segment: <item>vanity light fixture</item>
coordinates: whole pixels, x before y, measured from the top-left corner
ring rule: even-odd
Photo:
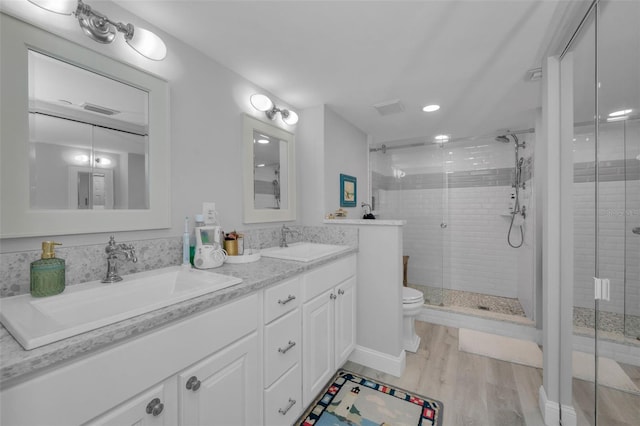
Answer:
[[[67,15],[75,15],[83,31],[87,36],[100,43],[107,44],[112,43],[118,32],[123,33],[126,43],[141,55],[153,60],[162,60],[166,57],[167,49],[162,39],[152,32],[143,28],[135,27],[131,24],[112,21],[106,16],[86,4],[81,0],[28,0],[33,4],[51,12]]]
[[[274,120],[276,116],[276,113],[280,112],[283,121],[289,125],[295,125],[298,121],[298,115],[294,111],[282,108],[283,109],[277,107],[270,98],[262,94],[253,94],[250,98],[250,103],[256,110],[264,112],[270,120]]]

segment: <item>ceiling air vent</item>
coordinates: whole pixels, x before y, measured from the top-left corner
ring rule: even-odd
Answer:
[[[405,109],[403,105],[399,99],[394,99],[396,100],[391,100],[378,103],[372,106],[377,110],[380,115],[385,116],[398,113],[403,112]]]
[[[80,106],[85,110],[111,116],[112,115],[119,114],[121,111],[116,110],[101,106],[85,102]]]

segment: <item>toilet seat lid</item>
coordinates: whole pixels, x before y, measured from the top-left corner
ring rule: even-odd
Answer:
[[[408,287],[403,287],[403,303],[409,303],[421,300],[423,299],[423,293],[416,289]]]

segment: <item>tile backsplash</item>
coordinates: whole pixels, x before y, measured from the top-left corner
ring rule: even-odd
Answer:
[[[132,244],[135,248],[138,261],[134,263],[127,261],[119,262],[118,273],[124,275],[180,264],[182,259],[182,237],[174,237],[136,241],[116,241],[120,243]],[[66,260],[66,286],[102,279],[107,271],[105,249],[107,241],[101,244],[66,247],[56,247],[56,256]],[[41,251],[39,247],[34,250],[0,254],[0,298],[29,293],[30,277],[29,278],[30,263],[39,258]],[[288,227],[298,232],[287,236],[289,242],[306,241],[319,243],[358,246],[358,228],[339,226],[302,226],[288,225]],[[245,248],[260,249],[279,245],[281,227],[271,227],[243,231]]]

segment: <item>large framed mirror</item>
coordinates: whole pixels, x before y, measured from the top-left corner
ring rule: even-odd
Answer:
[[[0,17],[2,74],[0,82],[2,114],[0,118],[2,197],[0,224],[0,238],[51,235],[60,235],[168,228],[170,224],[170,180],[168,83],[162,79],[107,57],[2,13]]]
[[[251,223],[286,221],[296,220],[295,175],[295,151],[293,134],[249,116],[245,114],[243,121],[244,168],[244,223]]]

